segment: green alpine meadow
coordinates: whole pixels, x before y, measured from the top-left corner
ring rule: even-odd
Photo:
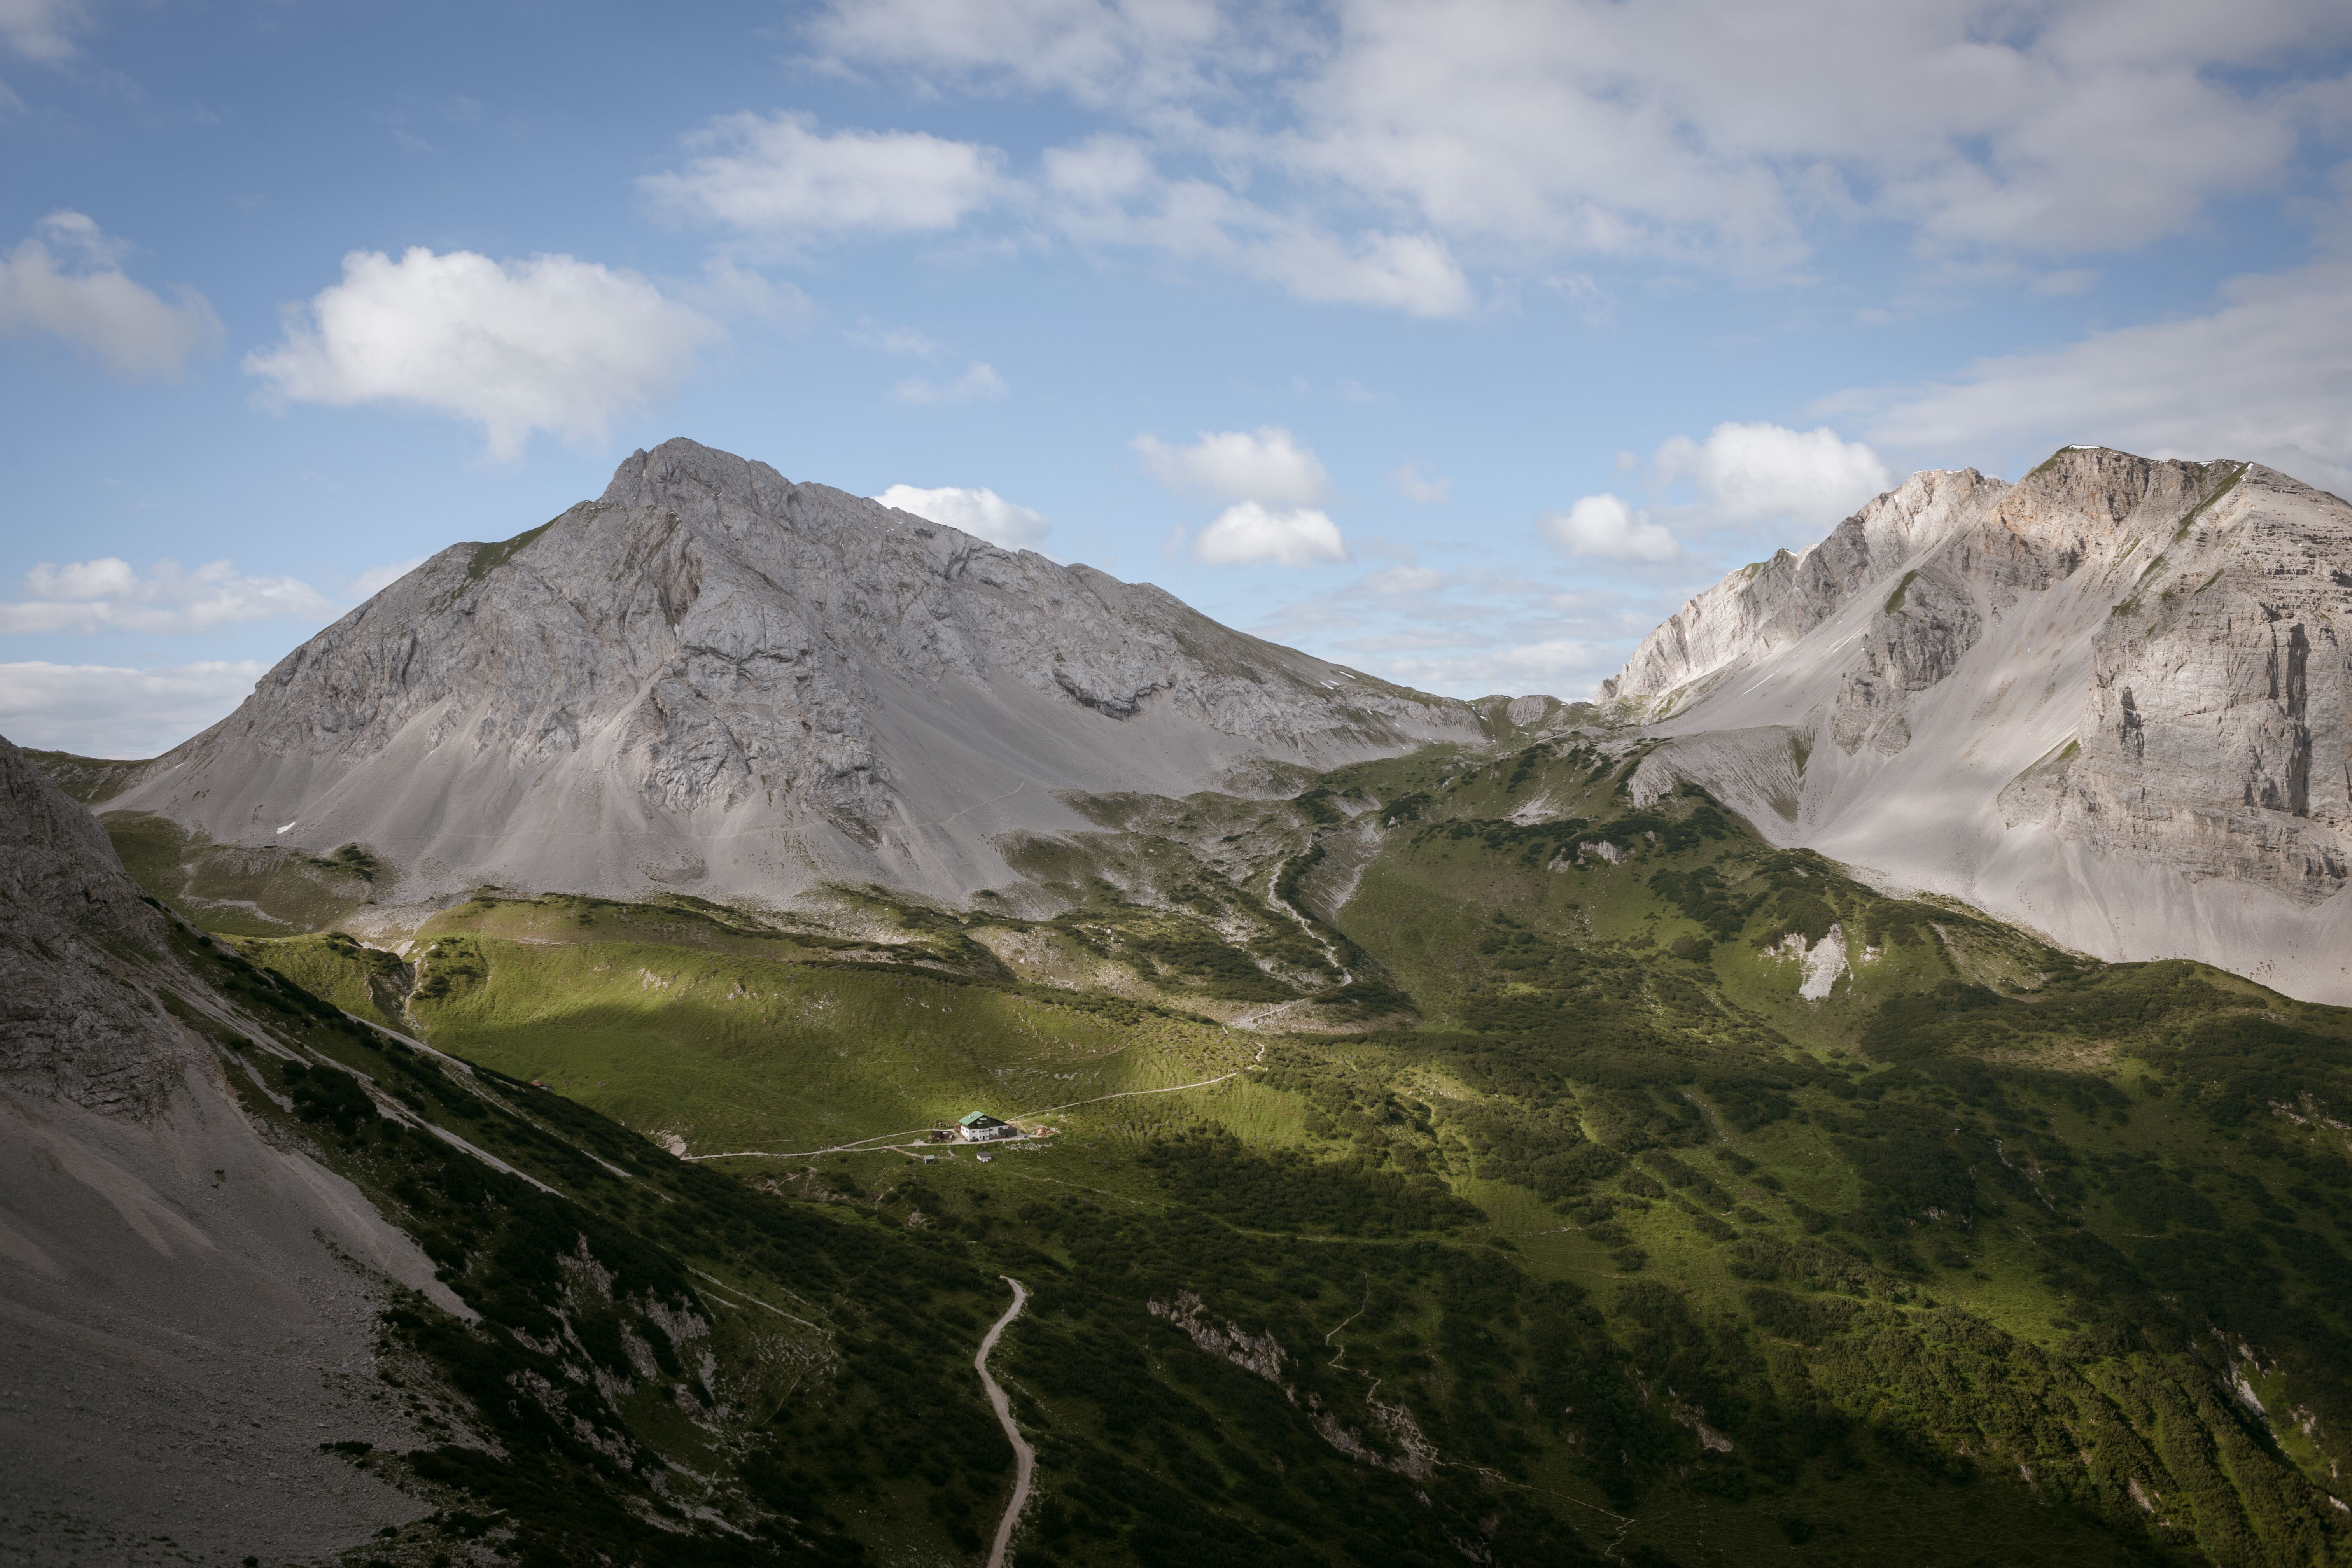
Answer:
[[[244,925],[299,926],[359,879],[372,854],[252,858],[233,886],[217,856],[166,864],[152,818],[109,814],[108,830],[171,910],[184,964],[234,1010],[207,1029],[246,1112],[349,1180],[430,1258],[464,1318],[404,1291],[377,1318],[381,1393],[417,1423],[405,1446],[339,1445],[340,1458],[432,1506],[347,1557],[352,1563],[978,1562],[1013,1497],[1015,1456],[971,1366],[982,1331],[1026,1289],[991,1363],[1036,1469],[1010,1540],[1018,1561],[1052,1563],[2325,1563],[2346,1555],[2352,1179],[2342,1115],[2352,1094],[2352,1017],[2194,962],[2095,963],[1946,900],[1887,898],[1819,854],[1774,847],[1697,784],[1635,807],[1626,758],[1594,731],[1517,745],[1439,747],[1300,778],[1287,795],[1089,796],[1090,830],[1024,842],[1007,858],[1063,906],[1031,917],[846,887],[790,919],[674,896],[633,901],[483,889],[431,915],[394,952],[331,929],[206,938],[207,901],[244,897]],[[978,1110],[1022,1131],[992,1148],[940,1131]],[[1849,957],[1825,987],[1804,963],[1834,934]]]

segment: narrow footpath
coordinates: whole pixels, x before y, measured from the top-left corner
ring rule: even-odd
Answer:
[[[1008,1394],[988,1372],[987,1362],[1002,1333],[1017,1318],[1026,1303],[1026,1290],[1020,1281],[1002,1276],[1013,1291],[1013,1301],[982,1340],[973,1363],[998,1419],[1016,1454],[1016,1479],[1012,1497],[999,1524],[988,1560],[987,1568],[1003,1568],[1012,1535],[1030,1495],[1034,1465],[1034,1451],[1021,1435],[1012,1415]]]

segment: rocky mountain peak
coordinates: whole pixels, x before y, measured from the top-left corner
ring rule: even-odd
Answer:
[[[1056,792],[1130,789],[1183,795],[1265,761],[1318,766],[1485,733],[1469,706],[1410,691],[1222,627],[1157,589],[1017,552],[681,438],[625,459],[602,497],[500,544],[451,546],[286,658],[235,715],[159,761],[116,804],[156,811],[229,842],[326,848],[356,840],[418,875],[420,889],[493,881],[520,888],[626,894],[656,883],[738,897],[785,898],[810,882],[846,877],[956,896],[1007,877],[994,837],[1078,824]]]
[[[1733,574],[1659,627],[1606,689],[1624,717],[1654,724],[1664,742],[1645,765],[1648,789],[1693,777],[1741,804],[1764,829],[1911,885],[1955,894],[2105,957],[2199,956],[2317,998],[2352,998],[2352,506],[2258,464],[2156,459],[2088,446],[2063,449],[2012,486],[1972,473],[1918,476],[1871,503],[1811,549]]]
[[[597,503],[602,508],[673,512],[688,524],[724,526],[730,520],[740,523],[753,519],[778,520],[788,513],[795,486],[770,465],[703,446],[687,437],[674,437],[649,450],[639,449],[622,461]]]

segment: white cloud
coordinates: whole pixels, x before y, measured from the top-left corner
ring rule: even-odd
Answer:
[[[1339,527],[1322,510],[1302,507],[1270,507],[1247,500],[1226,509],[1192,541],[1192,555],[1199,563],[1214,565],[1270,564],[1295,566],[1344,563],[1350,559]]]
[[[336,617],[340,609],[308,584],[288,576],[238,576],[228,560],[215,561],[188,573],[166,559],[143,576],[121,558],[109,557],[58,565],[44,562],[25,574],[26,600],[0,605],[0,633],[201,632],[229,625],[284,619],[320,623]]]
[[[1432,319],[1465,315],[1474,307],[1473,290],[1444,237],[1424,229],[1357,231],[1351,237],[1307,210],[1285,211],[1244,198],[1224,185],[1198,178],[1168,179],[1160,173],[1149,150],[1127,137],[1102,136],[1076,145],[1046,150],[1039,204],[1045,221],[1081,248],[1152,250],[1178,260],[1209,262],[1276,285],[1307,301],[1386,308]]]
[[[1313,226],[1284,224],[1274,233],[1234,246],[1234,260],[1244,271],[1283,286],[1299,298],[1314,302],[1363,305],[1401,310],[1408,314],[1434,318],[1465,315],[1473,308],[1472,291],[1445,239],[1434,233],[1365,231],[1351,240]]]
[[[0,0],[0,39],[16,53],[37,62],[55,63],[74,54],[73,34],[88,24],[88,11],[81,0]]]
[[[874,499],[883,504],[977,536],[1008,549],[1038,549],[1051,528],[1044,514],[1005,500],[991,489],[946,487],[929,489],[897,483]]]
[[[1326,500],[1331,489],[1328,471],[1311,450],[1301,446],[1286,427],[1268,426],[1251,431],[1202,432],[1189,447],[1172,447],[1148,434],[1137,436],[1130,444],[1152,476],[1172,490],[1307,507]]]
[[[1980,360],[1953,384],[1847,395],[1839,401],[1848,408],[1874,407],[1870,434],[1883,443],[1948,460],[1979,460],[1987,447],[2099,443],[2155,457],[2252,458],[2319,486],[2352,493],[2352,263],[2329,262],[2283,274],[2239,278],[2225,285],[2221,306],[2209,313],[2102,332],[2050,351]]]
[[[448,413],[480,423],[494,458],[515,458],[535,429],[582,440],[600,437],[611,417],[664,395],[687,370],[698,349],[723,335],[717,322],[634,273],[554,254],[504,263],[467,251],[439,254],[415,247],[396,261],[382,252],[354,251],[344,258],[344,279],[287,313],[282,343],[247,355],[243,368],[268,382],[271,400],[348,406],[379,402]]]
[[[258,660],[199,663],[170,668],[139,669],[38,662],[0,664],[0,731],[17,744],[100,757],[142,759],[157,755],[232,712],[268,668]]]
[[[1574,556],[1657,563],[1674,559],[1681,550],[1670,531],[1652,521],[1647,511],[1635,511],[1614,494],[1604,493],[1580,498],[1566,513],[1548,513],[1538,520],[1538,528],[1555,546]]]
[[[97,357],[126,380],[175,374],[194,356],[216,347],[222,330],[207,300],[191,288],[176,285],[170,301],[127,277],[120,266],[128,246],[104,234],[90,218],[75,211],[55,211],[40,220],[32,235],[0,260],[0,336],[37,332],[57,337]]]
[[[1002,195],[1001,153],[992,148],[915,132],[845,131],[822,135],[811,115],[786,113],[767,117],[745,113],[720,117],[689,139],[689,145],[719,149],[678,170],[644,177],[638,184],[659,210],[682,220],[709,224],[770,238],[790,252],[814,242],[855,235],[891,235],[945,231]]]
[[[363,600],[372,597],[398,581],[430,557],[418,555],[401,562],[368,568],[349,581],[349,593],[353,598]]]
[[[835,69],[895,72],[917,91],[1062,92],[1140,140],[1119,190],[1122,214],[1139,228],[1218,227],[1225,259],[1294,288],[1349,286],[1251,238],[1269,226],[1326,236],[1367,209],[1393,213],[1392,232],[1480,265],[1541,279],[1564,257],[1657,257],[1766,272],[1795,267],[1822,237],[1850,235],[1856,221],[1900,225],[1925,251],[2056,256],[2126,250],[2195,223],[2208,204],[2296,178],[2300,153],[2326,149],[2331,130],[2310,99],[2332,89],[2352,19],[2340,0],[2053,0],[2022,9],[2003,0],[1927,0],[1901,6],[1800,0],[1762,12],[1727,13],[1717,0],[1343,0],[1318,8],[1181,0],[833,0],[809,24],[820,58]],[[1191,192],[1150,172],[1170,157],[1209,163],[1221,183]]]
[[[1893,484],[1888,469],[1868,445],[1844,441],[1827,426],[1801,432],[1767,423],[1721,423],[1702,444],[1685,437],[1674,437],[1661,446],[1652,461],[1663,483],[1693,480],[1702,512],[1710,521],[1741,526],[1784,517],[1826,528]]]
[[[1415,464],[1408,462],[1394,469],[1389,477],[1391,483],[1401,495],[1414,502],[1427,504],[1450,500],[1451,479],[1441,477],[1423,478]]]
[[[929,405],[999,400],[1009,395],[1010,385],[991,365],[975,361],[958,379],[941,384],[921,377],[907,378],[893,388],[892,396],[903,403]]]
[[[1574,638],[1555,638],[1529,644],[1450,654],[1393,657],[1382,662],[1387,678],[1423,689],[1469,696],[1495,693],[1558,695],[1568,700],[1584,700],[1603,678],[1622,665],[1622,654],[1611,647],[1600,647]]]

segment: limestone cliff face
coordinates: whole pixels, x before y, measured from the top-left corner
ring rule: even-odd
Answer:
[[[1183,794],[1260,758],[1317,766],[1484,733],[1468,706],[1405,690],[1221,627],[1159,590],[1017,552],[679,439],[625,461],[604,495],[506,544],[452,546],[288,657],[232,717],[162,759],[110,807],[156,810],[227,840],[324,847],[356,839],[442,889],[490,880],[521,888],[625,894],[656,882],[724,895],[779,898],[824,877],[877,879],[951,895],[1003,878],[992,835],[1076,825],[1053,792],[1129,787]]]
[[[1926,547],[1948,535],[2005,484],[1969,470],[1920,472],[1843,522],[1828,538],[1801,552],[1780,552],[1769,560],[1743,568],[1697,596],[1643,641],[1623,670],[1601,685],[1601,696],[1653,712],[1672,711],[1735,673],[1795,644],[1867,584],[1877,582]]]
[[[1715,777],[1735,792],[1780,768],[1789,746],[1811,759],[1759,826],[1912,885],[1956,893],[2107,957],[2198,956],[2332,1000],[2352,1000],[2352,961],[2334,934],[2352,935],[2352,506],[2270,469],[2237,462],[2153,461],[2103,448],[2068,448],[2013,487],[1973,474],[1916,475],[1808,551],[1733,574],[1659,629],[1607,689],[1624,713],[1676,738],[1646,768],[1649,780]]]
[[[2077,734],[2081,746],[2054,804],[2060,834],[2093,847],[2164,858],[2200,874],[2260,882],[2311,905],[2342,891],[2352,859],[2352,508],[2260,467],[2232,468],[2206,506],[2190,509],[2141,571],[2100,632]]]

